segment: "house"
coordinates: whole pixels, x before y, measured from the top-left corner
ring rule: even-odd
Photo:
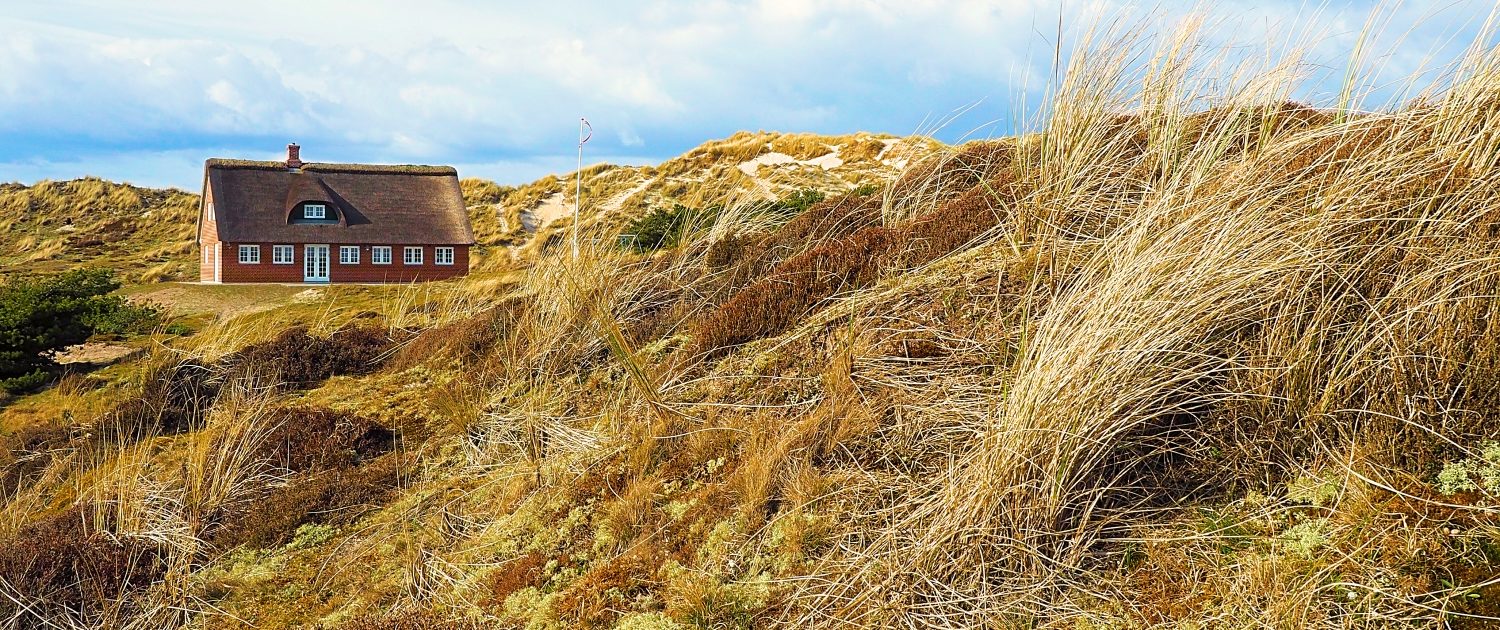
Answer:
[[[201,252],[200,279],[205,282],[349,283],[377,283],[433,280],[465,275],[474,238],[454,167],[303,163],[298,145],[290,144],[285,163],[211,158],[206,161],[198,227],[198,240]]]

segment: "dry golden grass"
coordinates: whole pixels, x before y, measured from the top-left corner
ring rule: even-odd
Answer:
[[[152,190],[108,182],[92,177],[63,182],[42,181],[31,187],[12,184],[0,185],[0,207],[7,210],[5,238],[0,240],[0,264],[25,264],[28,269],[46,271],[87,264],[112,266],[131,279],[141,275],[164,279],[180,277],[196,263],[192,253],[198,196],[177,190]]]
[[[206,365],[300,323],[326,336],[363,312],[402,344],[370,374],[346,374],[290,392],[247,375],[208,404],[200,430],[155,432],[84,451],[72,425],[48,425],[10,442],[0,543],[12,550],[64,509],[91,509],[93,530],[147,546],[166,569],[146,585],[124,580],[126,596],[77,623],[309,626],[754,627],[1322,628],[1487,627],[1500,614],[1500,501],[1486,483],[1500,400],[1500,261],[1491,250],[1500,223],[1490,198],[1500,181],[1499,73],[1494,52],[1478,51],[1444,88],[1421,102],[1360,114],[1287,102],[1298,84],[1295,59],[1254,68],[1193,43],[1191,23],[1180,37],[1154,41],[1128,30],[1095,34],[1053,86],[1052,105],[1032,134],[945,150],[875,194],[831,199],[784,223],[763,221],[723,190],[730,207],[686,231],[679,247],[640,256],[587,238],[579,254],[545,246],[521,273],[368,293],[225,320],[175,349],[174,365]],[[341,418],[376,418],[402,433],[395,452],[360,465],[298,470],[259,454],[289,410],[313,405]],[[290,508],[249,546],[213,548],[211,516],[268,500]],[[736,160],[771,141],[747,132],[714,149]],[[637,181],[600,168],[585,179],[609,190]],[[351,495],[360,509],[334,519],[318,512]],[[708,171],[725,187],[740,181],[732,168]],[[1474,482],[1444,494],[1441,474]]]

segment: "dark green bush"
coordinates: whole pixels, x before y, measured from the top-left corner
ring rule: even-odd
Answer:
[[[630,223],[619,235],[619,241],[622,246],[638,252],[643,252],[674,247],[678,245],[687,228],[695,222],[700,222],[717,214],[717,209],[700,210],[687,207],[681,204],[676,204],[670,209],[654,208],[644,216],[638,218]]]
[[[679,245],[687,229],[694,226],[708,226],[723,209],[716,207],[700,209],[690,208],[681,204],[676,204],[670,209],[654,208],[647,214],[631,222],[619,235],[620,246],[639,252],[644,252],[675,247]],[[753,214],[773,215],[780,222],[796,217],[825,199],[824,193],[811,189],[803,189],[783,199],[759,203],[750,209]]]
[[[39,368],[32,372],[6,379],[0,379],[0,389],[15,394],[24,393],[39,390],[52,378],[52,374],[43,369]]]
[[[111,271],[104,269],[79,269],[52,276],[15,276],[0,287],[0,389],[16,393],[39,388],[58,367],[49,353],[84,341],[96,334],[122,335],[149,332],[160,319],[160,313],[153,307],[132,304],[119,296],[109,294],[121,286]]]

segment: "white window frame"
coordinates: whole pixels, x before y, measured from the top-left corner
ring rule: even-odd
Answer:
[[[288,244],[278,244],[273,246],[273,250],[272,263],[286,265],[295,264],[295,246]]]
[[[360,264],[360,246],[339,246],[339,264],[344,265],[355,265]]]
[[[326,204],[306,204],[304,207],[304,219],[327,219],[327,213]],[[313,213],[314,209],[316,209],[316,214]]]
[[[434,247],[434,265],[453,265],[455,260],[455,247]]]
[[[381,265],[387,265],[392,264],[392,246],[373,246],[371,258],[372,264]]]
[[[403,265],[419,266],[424,264],[424,255],[423,248],[419,246],[403,246]]]
[[[216,221],[215,216],[214,205],[212,201],[209,201],[205,203],[206,208],[205,211],[207,221]]]
[[[241,264],[260,264],[261,260],[261,246],[257,244],[252,245],[248,244],[242,244],[238,246],[238,262]]]

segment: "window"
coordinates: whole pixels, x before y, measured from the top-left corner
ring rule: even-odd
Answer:
[[[207,221],[215,221],[214,207],[213,202],[209,201],[210,202],[206,202],[206,207],[205,212]]]
[[[273,264],[293,264],[294,260],[294,246],[290,245],[273,245]]]
[[[340,246],[339,251],[339,263],[351,265],[360,263],[360,248],[357,246]]]
[[[211,255],[211,251],[206,248],[207,247],[202,247],[203,260],[203,264],[208,264],[212,262]]]
[[[454,265],[454,247],[436,247],[434,251],[434,263],[437,265]]]
[[[373,264],[391,264],[392,260],[392,248],[389,246],[373,246],[372,251],[371,260]]]
[[[407,265],[419,265],[423,264],[423,249],[420,247],[404,247],[403,256],[403,262]]]
[[[260,245],[239,245],[238,252],[238,261],[242,264],[260,264]]]
[[[307,204],[304,208],[304,218],[311,219],[322,219],[326,218],[326,206],[323,204]]]

